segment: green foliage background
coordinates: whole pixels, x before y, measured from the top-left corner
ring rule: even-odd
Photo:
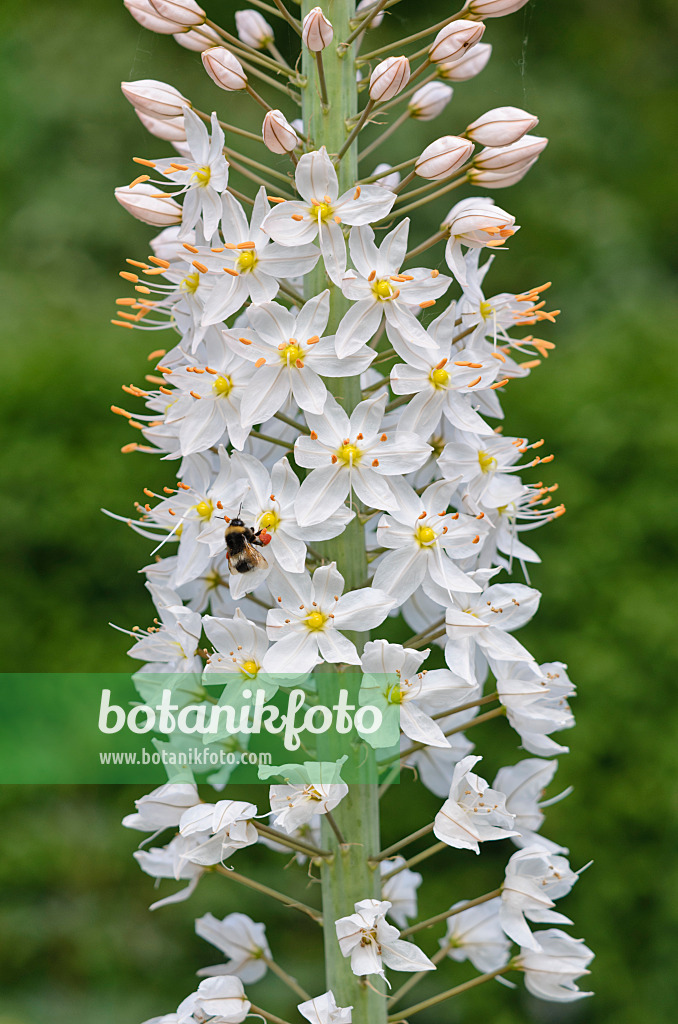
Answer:
[[[561,1008],[489,986],[422,1018],[422,1022],[565,1022],[669,1024],[675,1020],[678,937],[676,840],[675,580],[677,443],[675,413],[675,196],[669,183],[676,164],[674,49],[677,12],[670,0],[533,0],[523,13],[488,23],[494,58],[480,79],[458,86],[448,119],[404,129],[384,146],[384,157],[396,162],[444,131],[455,132],[487,108],[508,102],[537,112],[551,145],[524,182],[495,196],[523,225],[491,273],[493,292],[554,280],[550,297],[564,313],[549,334],[559,345],[546,365],[508,390],[506,429],[532,438],[546,436],[568,515],[533,537],[544,561],[532,576],[545,595],[538,619],[522,635],[538,659],[565,659],[580,690],[571,754],[562,758],[557,784],[575,786],[574,795],[550,811],[546,832],[571,846],[573,865],[596,860],[562,908],[597,953],[591,982],[596,998]],[[117,0],[4,0],[0,13],[2,141],[2,371],[3,469],[0,501],[5,579],[0,627],[4,670],[125,670],[124,642],[105,623],[145,624],[151,610],[136,570],[147,559],[147,543],[99,514],[99,506],[127,512],[145,484],[160,486],[169,478],[156,460],[118,455],[129,434],[107,406],[120,400],[120,383],[142,380],[148,337],[108,326],[124,257],[145,255],[149,230],[129,218],[114,202],[111,189],[134,176],[131,155],[162,155],[167,147],[147,137],[119,91],[119,80],[151,77],[170,81],[209,111],[214,105],[243,121],[248,109],[210,88],[197,56],[137,28]],[[305,920],[264,908],[223,880],[206,880],[191,903],[149,915],[153,885],[130,858],[136,838],[118,825],[137,792],[120,788],[7,788],[1,793],[0,874],[5,892],[0,918],[0,970],[5,975],[0,1024],[137,1021],[170,1010],[194,985],[194,970],[219,958],[191,933],[193,916],[241,909],[267,921],[274,950],[315,994],[325,987],[312,962],[318,945]],[[461,855],[452,873],[428,868],[421,898],[423,914],[494,887],[507,851],[490,850],[477,860]],[[389,842],[427,819],[437,801],[413,800],[404,785],[386,804],[384,831]],[[488,779],[505,759],[518,760],[505,722],[477,738]],[[424,24],[416,4],[394,7],[387,29],[393,39]],[[266,980],[255,999],[284,1016],[292,1012],[285,992]],[[228,28],[240,2],[213,0],[207,10]],[[413,229],[423,239],[439,221],[442,207],[417,217]],[[427,3],[426,20],[447,16],[448,3]],[[450,985],[469,975],[449,965]]]

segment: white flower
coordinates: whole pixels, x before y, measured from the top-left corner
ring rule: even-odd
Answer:
[[[242,691],[264,688],[269,698],[276,689],[269,681],[257,679],[269,644],[265,630],[247,619],[240,609],[236,608],[233,618],[219,618],[209,615],[203,616],[203,627],[208,639],[215,649],[205,668],[204,685],[228,681],[219,703],[235,707],[247,703]]]
[[[262,224],[271,209],[263,185],[257,195],[249,223],[240,203],[228,191],[221,196],[222,208],[221,225],[224,242],[209,249],[198,249],[197,259],[213,276],[213,288],[204,308],[203,323],[210,324],[220,322],[240,310],[249,297],[254,304],[268,302],[277,296],[280,280],[307,274],[315,265],[319,257],[318,249],[312,245],[298,245],[295,249],[271,243],[269,236],[262,229]]]
[[[179,831],[183,838],[195,837],[200,844],[185,853],[184,858],[200,865],[210,865],[219,863],[235,851],[256,843],[258,839],[258,833],[252,822],[257,812],[256,805],[240,801],[223,800],[215,804],[202,803],[184,812],[180,821]]]
[[[348,786],[343,783],[330,783],[306,782],[287,785],[271,785],[270,790],[270,803],[272,812],[275,812],[275,827],[290,835],[294,834],[297,830],[310,823],[318,815],[326,814],[334,809],[348,793]]]
[[[388,914],[395,922],[399,928],[406,928],[408,919],[417,917],[417,891],[423,880],[422,874],[405,868],[405,857],[398,856],[379,862],[381,877],[395,870],[398,872],[382,883],[382,899],[391,904]]]
[[[522,950],[516,966],[525,972],[525,985],[530,993],[540,999],[562,1002],[575,1000],[594,994],[580,991],[575,983],[578,978],[590,973],[586,968],[595,955],[586,947],[581,939],[574,939],[559,929],[549,929],[538,933],[541,950],[538,952],[527,949]]]
[[[480,842],[507,838],[513,835],[513,815],[506,811],[504,795],[490,788],[485,780],[470,771],[482,757],[469,755],[456,765],[449,796],[436,816],[434,824],[434,835],[451,847],[472,850],[478,854]]]
[[[492,509],[516,500],[522,495],[524,485],[516,476],[525,464],[517,465],[521,455],[530,448],[523,439],[507,437],[495,434],[479,436],[466,431],[457,433],[458,438],[446,445],[438,461],[439,466],[444,475],[455,480],[461,479],[466,486],[463,490],[473,502],[486,503]]]
[[[484,973],[498,970],[509,961],[510,943],[503,931],[499,922],[500,899],[497,897],[482,904],[463,910],[447,919],[447,933],[445,938],[439,940],[441,948],[446,949],[448,957],[458,962],[468,959],[476,969]],[[464,906],[464,900],[454,904],[450,909],[456,909]]]
[[[432,342],[412,312],[432,306],[446,291],[452,280],[436,271],[417,267],[402,275],[399,271],[407,250],[409,220],[407,218],[385,237],[377,249],[374,240],[374,233],[368,225],[351,230],[349,242],[351,257],[357,270],[346,273],[341,284],[344,295],[355,303],[343,318],[337,330],[336,341],[337,354],[341,357],[348,355],[374,336],[385,316],[388,324],[396,326],[413,344],[427,348],[432,347]]]
[[[450,233],[445,252],[447,265],[463,288],[467,283],[467,270],[463,255],[462,245],[469,248],[498,248],[519,229],[515,224],[515,217],[494,204],[493,200],[487,197],[473,197],[461,201],[452,208],[443,222]]]
[[[323,337],[330,311],[329,291],[325,290],[307,302],[296,315],[278,303],[268,302],[251,307],[248,311],[249,329],[224,331],[224,336],[235,353],[253,363],[256,368],[252,385],[240,406],[244,423],[260,423],[279,411],[291,393],[298,406],[306,412],[321,414],[328,392],[319,374],[332,377],[355,376],[365,371],[377,354],[364,344],[352,357],[340,359],[336,356],[333,336]]]
[[[270,476],[258,460],[247,454],[237,452],[232,458],[238,472],[244,476],[249,484],[249,488],[243,500],[242,513],[245,522],[250,523],[255,531],[263,529],[272,537],[266,549],[266,558],[272,557],[285,572],[304,573],[307,543],[331,539],[339,535],[353,516],[344,505],[315,525],[302,527],[298,524],[294,509],[300,486],[299,479],[291,468],[287,458],[280,459],[272,466]]]
[[[295,443],[295,458],[297,463],[312,470],[302,484],[294,507],[300,526],[312,525],[321,521],[340,506],[352,490],[360,500],[372,507],[392,511],[398,507],[397,496],[385,477],[396,476],[416,470],[426,459],[431,448],[414,433],[398,430],[387,433],[381,428],[387,398],[383,395],[359,403],[349,417],[332,397],[328,396],[321,415],[306,414],[306,418],[311,431],[310,436],[300,436]]]
[[[229,959],[228,963],[201,970],[199,974],[204,976],[235,975],[244,983],[254,983],[266,975],[267,968],[266,959],[271,959],[271,952],[267,943],[265,925],[254,921],[243,913],[232,913],[220,920],[208,913],[195,920],[196,934],[218,948]]]
[[[354,904],[355,913],[336,920],[336,931],[343,957],[350,957],[352,972],[358,976],[377,974],[385,979],[384,966],[395,970],[413,972],[434,970],[435,966],[416,945],[399,939],[399,930],[386,922],[385,917],[390,908],[390,902],[371,899],[365,899]]]
[[[296,1009],[312,1024],[351,1024],[352,1018],[352,1007],[338,1007],[332,991],[328,991],[301,1004]]]
[[[275,241],[285,246],[297,246],[311,241],[318,235],[327,273],[333,282],[340,284],[346,268],[346,248],[341,224],[363,225],[380,220],[390,212],[396,197],[394,193],[378,185],[357,186],[338,196],[338,181],[335,169],[324,146],[319,151],[305,154],[300,159],[295,172],[296,187],[303,200],[280,203],[266,218],[263,227]]]
[[[159,195],[156,187],[142,182],[132,187],[119,187],[115,189],[115,197],[122,207],[139,220],[157,227],[165,227],[180,223],[182,219],[182,208],[170,195]]]
[[[152,627],[145,631],[139,629],[129,633],[138,640],[127,652],[129,656],[150,663],[145,667],[145,671],[182,672],[199,671],[202,663],[197,653],[201,631],[200,615],[185,607],[170,589],[156,588],[147,583],[148,589],[155,598],[155,602],[162,625]]]
[[[566,668],[562,663],[547,663],[539,666],[533,661],[525,663],[501,664],[496,666],[497,688],[502,704],[506,707],[508,719],[513,728],[519,733],[523,747],[530,752],[544,757],[567,752],[568,748],[560,745],[550,738],[549,733],[573,727],[574,719],[566,698],[574,693],[574,688],[567,675]]]
[[[482,588],[456,565],[453,558],[475,557],[481,537],[487,532],[487,527],[482,520],[446,511],[455,485],[445,480],[430,485],[419,497],[412,488],[402,485],[397,488],[398,507],[379,519],[377,538],[379,545],[389,549],[379,560],[374,578],[374,585],[392,594],[401,604],[422,584],[431,580],[446,592],[479,593]]]
[[[529,846],[513,855],[509,860],[502,889],[499,919],[504,932],[517,944],[533,950],[541,949],[537,937],[533,935],[526,923],[526,919],[534,922],[572,924],[569,918],[551,909],[555,904],[553,900],[567,894],[578,879],[578,874],[572,871],[566,858],[551,854],[540,846]]]
[[[194,783],[186,784],[167,783],[135,801],[136,812],[123,818],[123,826],[144,831],[155,832],[178,825],[183,811],[199,802],[197,788]]]
[[[568,853],[567,849],[537,834],[544,820],[544,815],[540,807],[549,805],[569,795],[572,789],[567,789],[557,797],[544,801],[540,801],[545,789],[553,778],[558,766],[558,761],[549,761],[538,758],[527,758],[514,765],[500,768],[493,782],[493,787],[505,793],[507,810],[515,816],[514,826],[519,831],[519,835],[513,837],[513,842],[520,847],[540,845],[551,853]]]
[[[155,161],[155,170],[181,187],[172,194],[176,197],[183,194],[181,238],[186,238],[201,218],[206,238],[211,238],[218,226],[221,213],[221,194],[226,188],[228,181],[228,164],[223,154],[224,134],[219,124],[216,113],[212,114],[211,121],[212,133],[211,138],[201,119],[188,107],[183,107],[183,114],[187,145],[190,158],[183,161]]]
[[[343,595],[344,580],[333,562],[314,571],[313,578],[308,574],[282,573],[274,568],[269,576],[268,585],[276,603],[267,616],[267,633],[273,644],[264,659],[264,668],[269,672],[281,672],[292,671],[301,674],[312,669],[320,656],[330,663],[345,662],[360,665],[360,658],[354,645],[341,631],[358,629],[365,630],[373,628],[381,623],[395,603],[390,596],[379,590],[367,587]]]
[[[207,978],[199,984],[197,991],[186,998],[177,1008],[178,1024],[203,1024],[212,1018],[220,1024],[242,1024],[249,1012],[251,1004],[245,997],[242,981],[238,977],[223,976]]]
[[[153,903],[149,909],[154,910],[164,906],[187,900],[191,896],[204,872],[204,868],[188,860],[186,854],[193,851],[202,839],[186,838],[176,835],[166,847],[135,851],[133,855],[140,867],[145,873],[158,880],[166,879],[189,880],[189,885],[173,894]]]

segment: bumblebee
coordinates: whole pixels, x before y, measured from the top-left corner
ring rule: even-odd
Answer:
[[[256,532],[246,525],[239,517],[231,519],[225,531],[226,550],[230,572],[234,574],[244,574],[253,570],[266,568],[268,564],[262,554],[255,550],[255,545],[263,547],[270,542],[272,536],[263,529]]]

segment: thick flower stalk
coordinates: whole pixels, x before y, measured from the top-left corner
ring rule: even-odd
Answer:
[[[141,436],[122,451],[154,453],[175,466],[177,479],[139,501],[137,519],[117,516],[150,541],[146,584],[156,609],[153,627],[131,630],[139,694],[148,701],[158,672],[170,678],[173,700],[243,712],[256,686],[269,697],[294,687],[305,709],[332,704],[341,678],[355,707],[380,709],[381,733],[361,725],[367,782],[345,784],[342,758],[259,769],[261,778],[274,778],[267,805],[230,799],[229,768],[213,773],[199,792],[196,782],[169,782],[142,799],[123,824],[151,836],[135,856],[146,874],[188,883],[153,906],[188,898],[208,870],[261,893],[261,922],[238,913],[198,918],[195,930],[223,956],[178,1008],[159,1007],[171,1024],[237,1024],[251,1014],[285,1024],[276,1009],[256,1006],[255,984],[270,970],[293,992],[300,1017],[314,1024],[381,1024],[406,1018],[507,972],[524,972],[527,990],[547,1000],[577,999],[592,952],[561,929],[533,930],[534,923],[571,924],[555,906],[577,880],[562,846],[540,835],[556,755],[568,750],[550,735],[574,724],[566,699],[575,691],[561,662],[540,665],[514,633],[536,613],[541,595],[529,584],[527,565],[540,559],[523,535],[565,512],[535,468],[553,461],[542,445],[504,430],[501,398],[546,359],[554,344],[524,331],[557,316],[546,308],[543,285],[526,282],[516,293],[488,294],[484,278],[518,229],[515,218],[481,190],[507,187],[525,175],[546,145],[533,114],[508,105],[482,112],[468,125],[455,120],[452,88],[483,71],[496,18],[520,9],[526,0],[472,0],[445,21],[386,46],[378,38],[385,11],[399,0],[302,0],[300,11],[279,0],[264,6],[275,26],[255,10],[239,10],[227,28],[213,23],[194,0],[124,0],[135,20],[198,53],[215,87],[214,112],[197,110],[175,85],[148,80],[123,84],[123,91],[165,155],[135,158],[140,174],[115,194],[131,215],[159,229],[147,257],[129,259],[115,323],[128,329],[164,332],[144,384],[123,386],[135,409],[114,408]],[[455,863],[492,840],[506,849],[506,877],[491,879],[487,894],[453,893],[452,907],[418,921],[417,888],[426,882],[412,867],[435,855],[449,867],[452,893]],[[292,959],[266,931],[266,899],[285,903],[323,937],[325,983],[305,992]],[[436,816],[407,837],[379,817],[379,802],[404,765],[441,801]],[[285,854],[321,880],[308,905],[286,897],[284,890],[248,877],[247,847],[267,846],[273,864]],[[484,721],[504,716],[530,757],[507,766],[471,753]],[[372,153],[409,117],[431,126],[426,148],[372,171]],[[205,737],[206,748],[247,749],[248,729],[241,726]],[[417,1003],[403,998],[430,971],[440,976],[439,994]],[[435,202],[440,230],[424,240],[416,210]],[[236,105],[250,109],[250,128],[232,126],[227,113]],[[227,527],[250,537],[244,548],[226,544]],[[461,983],[454,971],[464,960],[479,974]],[[374,121],[382,134],[365,146],[362,135]],[[450,209],[448,191],[468,189]],[[274,36],[286,22],[286,43]]]

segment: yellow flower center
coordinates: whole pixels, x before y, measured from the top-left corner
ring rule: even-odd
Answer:
[[[382,300],[390,299],[394,292],[394,289],[392,283],[385,279],[375,280],[372,286],[372,289],[376,297]]]
[[[387,688],[385,696],[388,704],[403,704],[404,695],[401,690],[398,682]]]
[[[214,508],[212,501],[201,501],[194,507],[200,518],[207,520],[211,518]]]
[[[312,631],[318,631],[322,629],[328,618],[324,613],[316,610],[309,613],[305,619],[308,629]]]
[[[443,368],[436,367],[430,373],[429,378],[436,389],[443,389],[449,382],[450,376],[449,372]]]
[[[295,365],[297,361],[304,362],[305,354],[302,348],[292,339],[290,339],[290,343],[280,350],[280,357],[282,362],[289,365]]]
[[[258,525],[260,529],[264,529],[270,532],[274,532],[279,525],[280,519],[276,512],[272,510],[269,510],[260,517]]]
[[[418,526],[415,535],[418,544],[422,547],[429,545],[435,541],[437,536],[434,530],[429,526]]]
[[[204,577],[208,590],[214,590],[226,583],[222,576],[215,570],[212,570]]]
[[[198,272],[187,275],[181,282],[180,289],[193,295],[197,290],[200,283]]]
[[[478,451],[478,460],[482,473],[487,474],[497,466],[497,460],[486,451]]]
[[[259,668],[258,664],[252,660],[248,660],[243,662],[241,668],[244,673],[250,676],[256,676],[258,672]]]
[[[193,179],[198,186],[203,187],[207,186],[209,184],[211,176],[211,168],[208,166],[204,166],[194,172]]]
[[[488,300],[484,300],[480,303],[479,310],[480,314],[483,319],[486,320],[493,315],[495,311],[491,304]]]
[[[226,376],[219,376],[214,380],[213,389],[219,396],[227,396],[231,391],[233,387],[233,384],[230,377]]]
[[[362,452],[354,445],[350,443],[345,443],[336,452],[338,459],[347,464],[357,464],[361,458]]]
[[[331,205],[325,202],[324,202],[311,206],[311,214],[315,221],[319,216],[322,221],[326,221],[333,213],[333,209]]]
[[[241,272],[246,272],[253,269],[257,262],[256,252],[252,250],[246,250],[240,254],[237,260],[237,269]]]

